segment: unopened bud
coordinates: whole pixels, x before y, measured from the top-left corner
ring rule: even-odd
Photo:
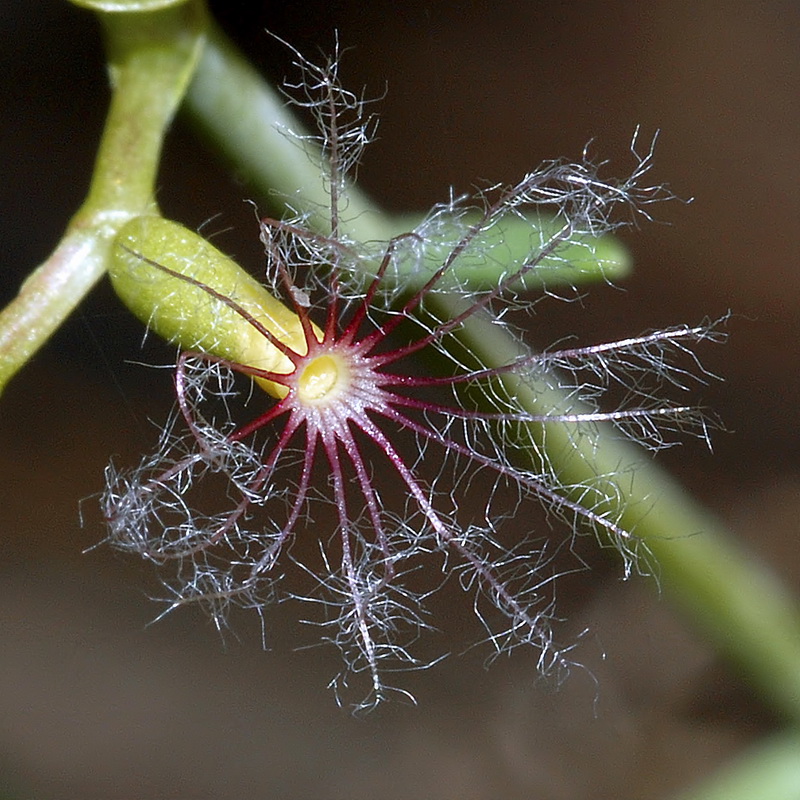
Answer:
[[[114,242],[110,270],[111,281],[118,295],[134,314],[160,336],[184,349],[207,353],[238,364],[266,371],[287,374],[295,370],[292,361],[254,324],[254,320],[281,342],[301,355],[308,351],[300,320],[295,313],[269,293],[267,289],[232,260],[196,233],[174,222],[153,216],[136,218],[123,227]],[[269,381],[257,378],[262,388],[276,396],[283,396],[286,390]]]

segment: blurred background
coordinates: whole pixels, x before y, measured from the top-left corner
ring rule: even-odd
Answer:
[[[282,608],[271,622],[270,652],[261,652],[256,621],[242,618],[224,644],[204,618],[186,612],[146,628],[157,608],[145,597],[144,569],[102,548],[82,553],[103,538],[95,500],[108,459],[130,465],[149,449],[172,402],[169,374],[140,364],[167,363],[173,354],[148,340],[103,284],[8,389],[0,407],[0,471],[3,477],[0,576],[0,785],[11,797],[204,798],[663,798],[712,772],[778,723],[644,578],[622,583],[620,566],[598,553],[595,568],[560,594],[566,636],[588,629],[580,652],[585,665],[558,689],[536,680],[532,659],[521,654],[484,669],[483,653],[474,651],[407,679],[420,707],[391,705],[361,721],[336,708],[326,683],[339,667],[335,650],[294,651],[296,621]],[[334,2],[278,3],[221,1],[211,4],[219,21],[274,82],[289,74],[287,53],[263,32],[267,27],[312,57],[332,51],[334,29],[346,49],[341,73],[347,87],[381,96],[379,140],[368,149],[358,177],[364,189],[389,211],[418,211],[481,182],[510,182],[548,157],[578,158],[587,141],[615,175],[630,169],[629,139],[638,124],[646,140],[661,129],[653,178],[693,201],[656,208],[657,223],[623,233],[637,267],[623,287],[593,286],[581,304],[539,304],[532,341],[544,345],[570,332],[588,342],[733,312],[728,344],[703,351],[704,363],[725,380],[708,386],[697,397],[725,421],[711,454],[694,441],[659,458],[797,591],[800,585],[796,522],[800,508],[800,442],[797,431],[800,213],[800,8],[793,2],[536,3]],[[6,0],[1,7],[0,102],[5,122],[0,128],[0,302],[11,300],[26,273],[48,255],[85,194],[108,97],[99,27],[91,15],[58,0]],[[166,215],[213,235],[218,245],[256,271],[262,259],[245,186],[227,173],[180,118],[168,139],[157,197]]]

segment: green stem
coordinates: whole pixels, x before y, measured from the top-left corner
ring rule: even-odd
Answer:
[[[638,447],[619,439],[611,429],[602,429],[597,441],[575,436],[569,425],[547,425],[546,437],[533,425],[530,432],[567,483],[598,486],[599,476],[633,475],[627,487],[609,484],[609,496],[616,496],[623,523],[653,553],[660,584],[781,713],[800,721],[800,621],[796,602],[774,574],[749,553],[745,552],[718,520],[696,503]],[[306,199],[311,210],[325,208],[326,196],[319,168],[278,131],[282,129],[301,130],[277,97],[232,48],[215,34],[203,57],[187,100],[189,110],[220,144],[229,158],[263,195],[280,190],[288,203],[296,207]],[[510,363],[520,351],[515,338],[487,319],[472,318],[462,333],[472,351],[489,367]],[[361,194],[351,194],[349,234],[363,241],[384,239],[398,231],[398,221],[377,214]],[[533,414],[551,413],[565,401],[555,389],[540,392],[518,386],[521,404]],[[441,296],[437,300],[443,313],[453,313],[454,298]],[[247,107],[229,105],[242,86]],[[312,215],[310,222],[323,232],[327,221]]]
[[[621,514],[621,526],[634,533],[633,549],[639,541],[653,557],[651,567],[666,594],[672,597],[722,654],[739,667],[741,671],[781,713],[800,722],[800,611],[796,598],[758,557],[741,546],[723,524],[689,495],[670,475],[656,465],[650,454],[627,441],[610,426],[598,426],[597,437],[581,436],[573,424],[551,424],[530,427],[529,433],[537,448],[544,449],[565,485],[592,486],[601,494],[615,499],[608,512]],[[527,352],[508,333],[485,317],[475,317],[466,322],[461,338],[481,362],[493,367],[510,362]],[[530,414],[553,416],[568,405],[560,389],[507,376],[507,389]],[[463,307],[464,299],[439,295],[434,299],[443,313],[451,316]],[[571,413],[576,413],[575,401],[568,402]]]
[[[276,203],[309,215],[308,224],[316,230],[329,233],[330,221],[328,210],[331,197],[321,181],[318,152],[309,141],[304,149],[293,133],[305,134],[303,127],[287,108],[287,99],[267,83],[220,31],[212,26],[207,44],[186,97],[187,108],[193,119],[215,146],[235,167],[245,180],[266,198],[273,198]],[[347,233],[359,242],[385,241],[398,232],[357,187],[348,188]]]
[[[54,332],[107,269],[109,246],[118,229],[129,219],[154,208],[153,190],[164,135],[184,92],[202,48],[205,14],[201,0],[195,0],[180,6],[147,13],[110,13],[101,15],[105,27],[113,94],[87,199],[67,227],[66,233],[52,255],[28,277],[17,296],[0,314],[0,390]]]
[[[679,800],[759,800],[796,800],[800,795],[800,732],[793,730],[762,742],[737,760],[689,792],[680,794]]]

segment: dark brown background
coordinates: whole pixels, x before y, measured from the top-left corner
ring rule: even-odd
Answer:
[[[277,614],[272,652],[259,651],[255,626],[243,620],[225,646],[203,620],[186,613],[145,629],[155,609],[144,596],[139,568],[103,550],[80,554],[102,536],[91,495],[99,490],[109,455],[129,464],[147,446],[170,401],[167,376],[126,362],[167,360],[153,344],[140,352],[141,331],[102,286],[6,393],[0,413],[0,468],[3,478],[0,607],[0,777],[17,796],[104,798],[411,798],[660,798],[708,773],[776,723],[642,579],[621,584],[616,566],[602,563],[563,604],[575,632],[589,626],[585,658],[594,677],[579,671],[556,693],[535,682],[530,657],[503,660],[485,672],[477,652],[409,678],[421,707],[391,706],[361,722],[336,709],[324,683],[338,667],[336,652],[293,652],[292,617]],[[798,508],[798,276],[800,16],[796,3],[520,3],[502,3],[256,3],[218,2],[220,18],[275,80],[286,74],[286,55],[262,31],[267,26],[310,54],[329,50],[334,26],[348,48],[342,74],[349,86],[382,93],[380,139],[367,153],[360,175],[364,186],[390,210],[421,209],[480,180],[511,181],[547,157],[577,157],[587,140],[622,169],[633,127],[662,131],[654,177],[696,202],[662,207],[659,223],[625,235],[638,265],[625,290],[596,286],[581,307],[553,304],[534,321],[533,339],[544,343],[570,331],[594,340],[733,311],[730,343],[707,354],[706,363],[727,379],[702,394],[731,430],[716,437],[713,457],[693,442],[661,459],[797,587],[800,579],[796,523]],[[84,194],[107,99],[99,34],[91,15],[54,0],[3,3],[0,84],[2,180],[0,187],[0,301],[10,299],[25,272],[46,256]],[[223,247],[258,268],[258,252],[246,188],[230,180],[180,122],[170,136],[158,196],[167,214],[195,227],[209,219]]]

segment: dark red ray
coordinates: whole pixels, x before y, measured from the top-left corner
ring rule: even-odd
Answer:
[[[511,613],[505,612],[510,618],[513,626],[516,619],[522,621],[534,637],[541,642],[545,639],[546,635],[541,623],[543,616],[539,614],[532,616],[517,600],[507,585],[499,579],[480,557],[461,544],[451,530],[442,520],[425,496],[417,481],[393,446],[380,429],[366,418],[361,429],[382,448],[412,494],[436,533],[446,545],[454,549],[469,564],[476,574],[491,587],[492,592],[498,597]]]
[[[437,413],[443,416],[490,421],[527,422],[541,423],[556,422],[578,423],[583,422],[620,421],[641,418],[661,416],[674,416],[699,411],[695,407],[687,406],[671,406],[652,408],[635,408],[610,412],[590,411],[572,413],[530,414],[523,412],[487,412],[479,410],[471,410],[419,400],[390,392],[386,392],[390,405],[400,405],[411,408]]]
[[[414,353],[441,339],[491,303],[505,292],[508,287],[515,283],[536,267],[568,239],[571,231],[568,224],[561,229],[566,233],[554,235],[548,244],[538,251],[536,256],[519,267],[516,271],[500,282],[490,291],[477,297],[471,295],[465,309],[444,321],[438,322],[424,335],[418,340],[378,357],[383,365],[389,364]],[[419,306],[423,298],[423,293],[430,293],[444,273],[444,268],[440,268],[434,276],[412,300],[404,306],[397,317],[393,317],[384,324],[381,329],[386,336],[399,326],[406,317]]]
[[[366,317],[369,308],[384,278],[398,243],[403,240],[409,238],[422,239],[416,232],[408,232],[399,235],[390,240],[383,258],[375,275],[370,282],[364,297],[359,301],[357,309],[342,335],[342,340],[350,342],[355,340],[358,330]],[[378,327],[372,332],[358,340],[359,345],[367,352],[386,336],[382,328]]]
[[[278,459],[298,427],[290,418],[274,448],[249,485],[241,500],[226,518],[218,530],[203,543],[165,558],[181,558],[201,552],[217,544],[236,523],[249,507],[252,501],[248,494],[258,493],[273,471]]]
[[[295,499],[286,522],[282,527],[277,540],[271,544],[251,570],[250,581],[256,580],[257,576],[272,564],[283,548],[287,540],[292,534],[294,527],[307,500],[307,494],[316,451],[316,436],[307,431],[307,445],[305,449],[303,465]]]
[[[624,541],[629,541],[634,538],[631,533],[603,516],[559,494],[541,482],[527,477],[515,469],[495,461],[443,436],[440,432],[419,424],[395,409],[378,410],[384,416],[432,441],[438,442],[442,446],[498,473],[510,478],[515,482],[527,487],[540,496],[550,501],[556,507],[565,508],[586,520],[600,526],[610,533],[614,534]]]
[[[278,402],[268,410],[250,422],[238,429],[228,436],[229,441],[240,441],[245,437],[268,424],[275,419],[286,413],[292,413],[293,410],[290,404],[283,401]]]
[[[384,576],[376,591],[386,585],[394,575],[394,566],[391,552],[380,515],[379,504],[357,444],[351,435],[339,438],[355,470],[360,488],[366,502],[375,535],[383,556]],[[358,420],[354,420],[354,424],[358,425]]]
[[[364,654],[369,665],[374,690],[378,696],[382,691],[377,665],[378,658],[375,644],[369,629],[369,616],[365,600],[358,585],[356,570],[352,557],[350,538],[350,521],[348,517],[344,486],[344,478],[340,461],[336,437],[331,432],[325,431],[320,433],[329,463],[334,484],[334,496],[339,518],[340,536],[342,547],[342,568],[350,589],[349,595],[352,600]]]

